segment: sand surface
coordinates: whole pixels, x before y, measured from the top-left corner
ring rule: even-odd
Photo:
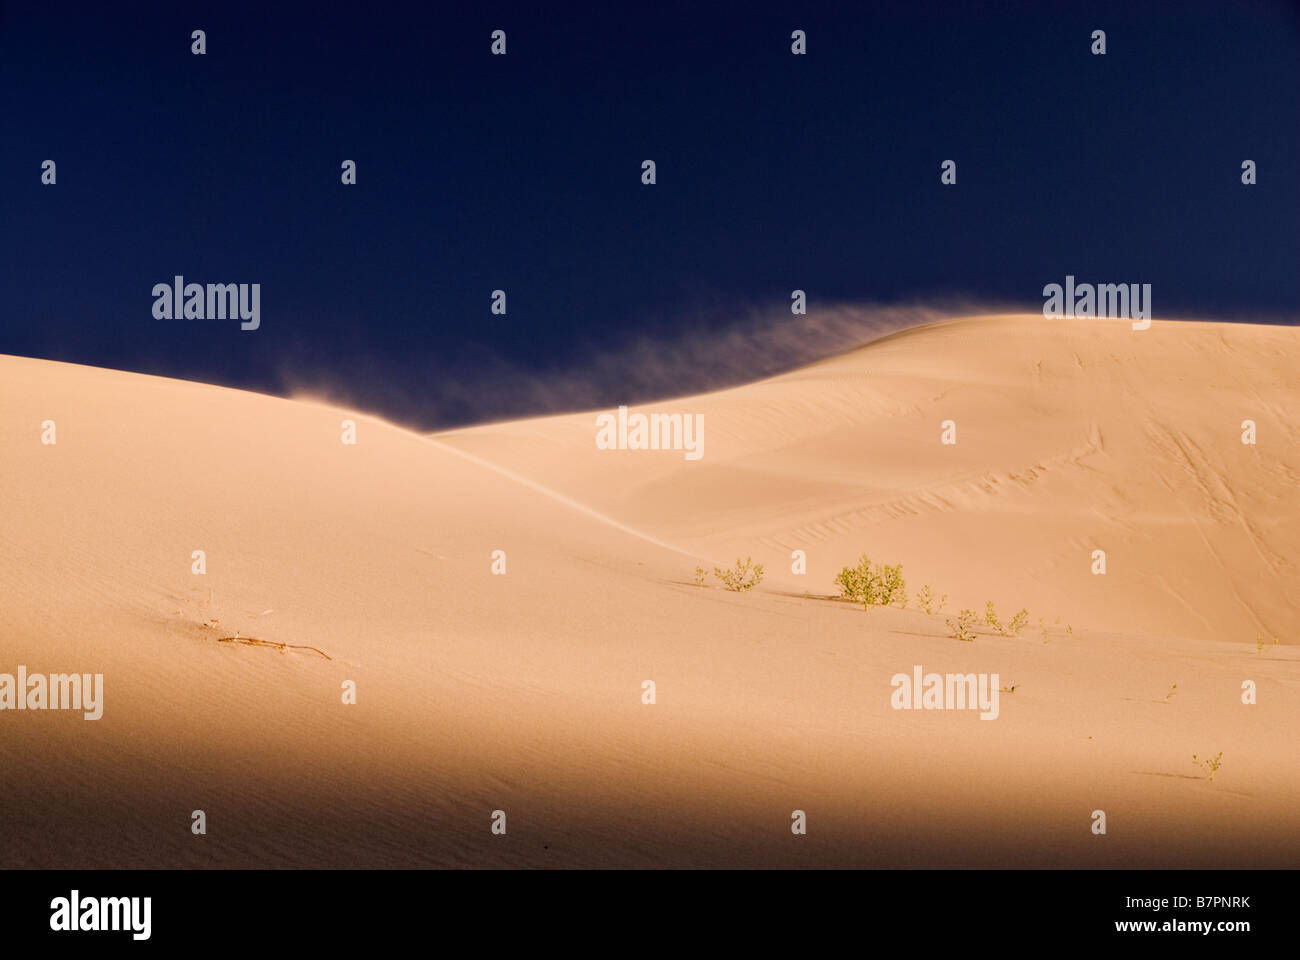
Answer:
[[[731,390],[633,407],[634,411],[704,413],[704,458],[690,462],[681,451],[599,451],[594,444],[596,411],[422,435],[326,405],[48,361],[0,357],[0,671],[103,673],[104,718],[54,711],[0,711],[0,867],[219,866],[1294,866],[1300,853],[1300,600],[1300,329],[1187,322],[1051,321],[1029,316],[968,318],[910,330],[795,372]],[[1001,715],[892,709],[890,678],[921,664],[926,671],[998,673]],[[834,573],[863,554],[903,566],[910,598],[924,583],[949,596],[943,615],[836,602]],[[952,639],[944,618],[992,599],[1005,619],[1025,606],[1031,625],[1013,639],[982,629],[973,644]],[[695,584],[696,565],[730,564],[739,553],[765,564],[765,582],[748,594]],[[286,649],[218,642],[233,635],[321,650]],[[1190,759],[1223,751],[1213,782]],[[340,443],[342,419],[357,421],[357,444]],[[790,833],[794,809],[807,812],[807,836]],[[191,834],[191,811],[205,811],[208,834]],[[492,811],[506,811],[507,835],[490,832]],[[1092,835],[1092,811],[1106,811],[1107,835]],[[942,421],[956,422],[957,444],[940,443]],[[492,575],[492,551],[506,551],[507,574]],[[44,420],[56,421],[57,444],[40,443]],[[1256,421],[1257,444],[1241,443],[1244,419]],[[1107,574],[1091,573],[1095,549],[1106,551]],[[192,573],[192,551],[205,550],[207,573]],[[642,681],[656,682],[656,704],[642,704]],[[343,682],[356,682],[357,704],[341,703]],[[791,573],[794,550],[806,553],[807,574]],[[1241,703],[1245,680],[1256,684],[1257,704]]]

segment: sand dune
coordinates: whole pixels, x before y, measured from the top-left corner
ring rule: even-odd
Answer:
[[[1300,338],[1294,328],[1160,321],[1137,336],[1125,320],[1044,322],[1041,317],[988,317],[931,325],[760,384],[645,409],[698,409],[708,422],[707,456],[697,465],[659,454],[613,457],[594,448],[590,414],[466,429],[441,439],[513,470],[527,470],[563,492],[696,552],[730,561],[738,551],[764,559],[772,572],[788,569],[791,549],[807,550],[814,591],[865,548],[948,591],[960,603],[1024,604],[1101,628],[1254,643],[1257,634],[1293,634],[1300,613],[1286,586],[1300,582],[1300,515],[1292,496],[1300,475],[1299,380],[1291,363]],[[1240,443],[1243,419],[1256,421],[1259,440],[1253,447]],[[1092,549],[1107,551],[1108,576],[1091,574]],[[957,444],[940,445],[940,424],[949,418],[957,424]]]
[[[43,711],[0,711],[1,866],[1010,866],[1291,865],[1300,851],[1300,765],[1293,733],[1300,715],[1300,664],[1296,655],[1300,382],[1293,372],[1300,332],[1288,327],[1166,322],[1136,333],[1124,322],[990,316],[930,325],[755,385],[636,408],[705,414],[705,455],[595,449],[595,412],[469,428],[426,437],[329,406],[47,361],[0,357],[0,671],[103,673],[104,718]],[[831,601],[834,573],[862,553],[904,566],[910,593],[930,582],[956,607],[1029,608],[1033,623],[1022,636],[952,640],[941,616]],[[1010,686],[993,723],[966,712],[893,710],[889,678],[919,665],[942,672],[995,672]],[[740,554],[764,561],[768,578],[748,595],[694,585],[693,570]],[[233,635],[320,649],[286,651],[217,641]],[[1190,757],[1224,752],[1215,781],[1203,779]],[[792,810],[808,812],[808,835],[791,835]],[[357,421],[357,445],[340,443],[342,419]],[[791,574],[791,550],[807,552],[808,574]],[[957,444],[940,444],[940,422],[956,421]],[[1092,550],[1106,550],[1107,575],[1091,574]],[[1108,814],[1107,836],[1090,833],[1094,809]],[[1256,421],[1258,444],[1241,444],[1242,420]],[[492,811],[506,811],[508,834],[490,833]],[[1242,680],[1255,681],[1259,703],[1241,704]],[[206,811],[208,835],[190,833],[195,809]],[[492,551],[506,551],[507,574],[491,574]],[[357,704],[340,703],[343,682],[356,681]],[[56,422],[57,444],[41,444],[43,421]],[[192,551],[206,551],[207,573],[192,573]],[[640,702],[645,679],[657,683],[657,703]]]

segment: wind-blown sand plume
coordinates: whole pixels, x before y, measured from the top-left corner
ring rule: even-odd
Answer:
[[[996,317],[927,326],[762,383],[645,408],[705,414],[705,454],[597,451],[593,413],[492,425],[425,437],[338,409],[197,384],[0,356],[0,671],[103,673],[104,718],[45,711],[0,711],[1,866],[1291,865],[1300,851],[1300,770],[1291,733],[1300,717],[1293,600],[1300,535],[1292,499],[1300,469],[1292,328],[1160,323],[1134,333],[1124,323]],[[956,606],[1019,608],[1073,625],[1073,634],[951,640],[940,616],[827,602],[835,571],[862,553],[904,565],[910,594],[929,581]],[[965,711],[901,712],[890,708],[890,677],[917,664],[943,672],[995,672],[1016,686],[992,723]],[[763,560],[769,579],[746,595],[693,585],[694,565],[739,554]],[[1200,778],[1190,756],[1223,751],[1223,769],[1212,783]],[[808,576],[788,575],[791,549],[808,551]],[[808,811],[808,836],[790,834],[792,810]],[[1257,421],[1259,445],[1240,444],[1240,422]],[[957,421],[958,444],[939,444],[942,419]],[[357,445],[340,443],[341,419],[357,420]],[[1111,818],[1106,838],[1089,832],[1094,809]],[[1107,550],[1107,575],[1088,572],[1094,548]],[[190,811],[206,811],[208,835],[190,834]],[[1258,705],[1240,704],[1244,679],[1258,683]],[[492,811],[507,811],[508,834],[490,833]],[[507,552],[507,575],[489,572],[495,549]],[[57,444],[39,443],[44,420],[57,422]],[[207,574],[191,573],[192,551],[206,551]],[[346,680],[356,681],[357,705],[339,701]],[[645,679],[657,683],[657,703],[640,702]],[[1283,642],[1258,653],[1260,632]]]

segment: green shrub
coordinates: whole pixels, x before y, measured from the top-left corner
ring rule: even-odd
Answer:
[[[878,596],[875,602],[885,606],[898,601],[902,606],[906,606],[906,584],[901,571],[901,565],[886,565],[876,569],[875,576]]]
[[[916,596],[916,600],[921,609],[928,614],[940,613],[945,605],[947,598],[946,594],[937,600],[931,587],[927,584],[922,589]]]
[[[756,564],[752,562],[752,558],[747,557],[743,562],[738,558],[734,569],[714,568],[714,574],[724,585],[727,589],[735,591],[748,591],[761,582],[763,575],[763,567],[761,563]]]
[[[1026,609],[1023,608],[1016,613],[1008,624],[1004,634],[1013,637],[1018,637],[1020,633],[1029,621],[1029,615]]]
[[[1002,624],[996,613],[994,602],[990,600],[986,604],[986,613],[985,618],[988,625],[992,627],[1001,635],[1011,637],[1017,637],[1030,620],[1027,610],[1023,608],[1013,616],[1012,620],[1007,624]]]
[[[833,581],[840,587],[843,598],[868,606],[887,605],[896,602],[906,603],[906,587],[900,565],[875,565],[863,554],[856,567],[844,567]]]
[[[953,638],[963,641],[972,642],[977,638],[973,628],[976,618],[974,611],[969,609],[963,609],[955,619],[949,617],[946,622],[952,631]]]
[[[844,567],[833,582],[840,587],[842,598],[856,602],[864,602],[864,598],[870,592],[870,564],[865,554],[857,567]]]

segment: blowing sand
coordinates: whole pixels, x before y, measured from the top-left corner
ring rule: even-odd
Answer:
[[[1137,333],[1124,321],[1059,321],[1007,316],[958,320],[910,330],[792,373],[727,391],[633,408],[705,415],[704,453],[597,450],[594,412],[420,435],[345,410],[202,385],[45,361],[0,356],[0,672],[103,674],[103,717],[89,722],[78,711],[0,710],[0,867],[216,866],[1293,866],[1300,851],[1300,661],[1295,646],[1300,555],[1300,330],[1284,327],[1160,321]],[[942,673],[998,673],[1000,715],[892,709],[890,678],[918,666]],[[833,601],[835,572],[862,554],[903,566],[910,598],[924,583],[949,596],[943,615]],[[973,644],[952,639],[944,618],[993,599],[1004,618],[1027,607],[1031,624],[1015,639],[982,629]],[[694,568],[730,564],[739,553],[766,565],[764,583],[745,594],[695,584]],[[1223,753],[1213,782],[1190,759]],[[357,444],[340,443],[342,419],[357,421]],[[806,811],[808,834],[791,834],[791,811]],[[940,444],[942,421],[954,421],[957,444]],[[205,811],[207,835],[191,833],[193,810]],[[490,832],[494,810],[506,811],[507,834]],[[506,552],[506,575],[491,573],[493,550]],[[1094,810],[1106,811],[1106,836],[1092,834]],[[790,572],[794,550],[806,553],[807,574]],[[642,704],[642,681],[656,682],[656,704]],[[1106,551],[1106,575],[1092,574],[1094,550]],[[55,421],[57,444],[40,443],[45,420]],[[1240,442],[1246,419],[1256,422],[1257,444]],[[344,682],[356,683],[356,705],[340,702]],[[206,574],[192,573],[193,551],[205,551]],[[1243,681],[1255,683],[1257,703],[1242,704]]]

